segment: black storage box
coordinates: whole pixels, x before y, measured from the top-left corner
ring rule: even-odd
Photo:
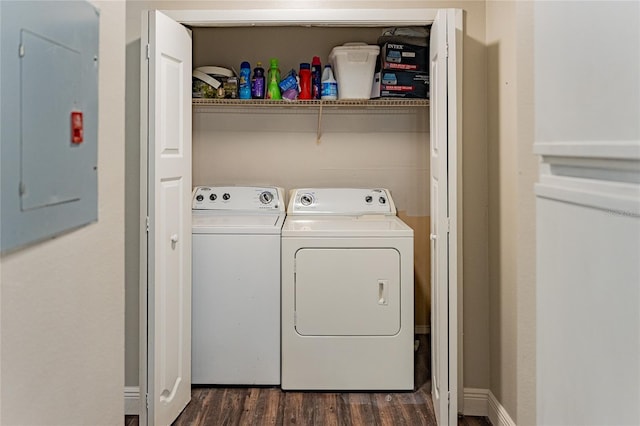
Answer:
[[[387,70],[425,71],[427,71],[428,46],[419,46],[408,44],[386,42],[381,47],[381,61],[382,69]]]
[[[381,98],[414,98],[425,99],[429,97],[429,75],[425,72],[381,70],[380,95]]]

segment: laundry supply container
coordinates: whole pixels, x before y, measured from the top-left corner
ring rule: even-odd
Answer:
[[[333,48],[329,56],[329,61],[332,65],[338,85],[338,99],[370,99],[373,79],[376,61],[380,51],[380,47],[376,45],[368,45],[364,43],[347,43],[341,46],[337,46]]]

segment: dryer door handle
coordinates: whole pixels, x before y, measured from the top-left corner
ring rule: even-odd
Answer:
[[[378,304],[381,305],[388,305],[388,293],[389,281],[387,280],[378,280]]]

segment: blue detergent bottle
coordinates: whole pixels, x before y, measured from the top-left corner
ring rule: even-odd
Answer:
[[[238,91],[239,99],[252,99],[251,90],[251,68],[249,62],[245,61],[241,63],[239,78],[239,89]]]

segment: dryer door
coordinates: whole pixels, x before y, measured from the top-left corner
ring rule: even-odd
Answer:
[[[296,330],[300,335],[313,336],[391,336],[397,334],[400,330],[400,254],[395,248],[305,248],[297,251],[295,258],[295,288]]]

